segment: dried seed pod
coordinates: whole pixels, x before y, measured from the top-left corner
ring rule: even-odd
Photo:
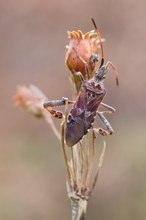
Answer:
[[[83,75],[84,79],[89,79],[93,77],[95,68],[97,64],[98,60],[100,60],[100,43],[96,32],[92,31],[88,32],[84,34],[79,30],[77,31],[68,32],[68,36],[70,40],[68,47],[67,45],[66,57],[65,61],[67,66],[71,73],[71,78],[75,85],[77,92],[79,91],[81,82],[79,82],[79,77],[75,73],[79,72]],[[88,67],[88,72],[86,68],[86,67]]]
[[[92,61],[92,56],[97,53],[97,44],[95,40],[96,36],[97,36],[96,33],[92,32],[89,32],[84,35],[83,34],[81,31],[71,31],[73,32],[68,32],[69,39],[70,39],[68,47],[67,45],[66,60],[66,64],[69,69],[72,73],[77,72],[81,72],[86,80],[87,76],[84,63],[83,63],[79,57],[79,56],[86,62],[89,67],[89,71],[91,74],[95,67],[95,63],[96,62]]]

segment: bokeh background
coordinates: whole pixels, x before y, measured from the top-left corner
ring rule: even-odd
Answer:
[[[57,99],[63,97],[71,97],[72,92],[67,70],[64,63],[65,47],[68,42],[66,31],[80,29],[85,32],[93,29],[90,17],[94,17],[101,32],[102,36],[106,38],[104,45],[106,60],[111,60],[116,66],[120,74],[120,86],[116,88],[114,76],[110,73],[105,83],[108,91],[106,102],[117,109],[116,113],[108,118],[116,133],[111,137],[107,138],[107,149],[104,163],[97,186],[89,203],[87,214],[87,219],[114,220],[141,220],[146,219],[146,102],[145,98],[146,72],[145,48],[146,28],[146,1],[120,0],[76,0],[70,1],[64,0],[60,1],[42,0],[0,0],[0,220],[37,220],[60,219],[65,220],[70,219],[70,204],[66,194],[65,177],[65,167],[59,143],[46,123],[42,120],[37,120],[22,109],[15,109],[13,102],[13,98],[17,84],[27,85],[33,84],[39,87],[51,99]]]

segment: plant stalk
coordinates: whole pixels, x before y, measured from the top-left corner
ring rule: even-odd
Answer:
[[[77,197],[78,198],[73,198],[72,196],[71,201],[72,216],[72,220],[85,220],[86,211],[87,209],[87,205],[88,201],[86,199]]]

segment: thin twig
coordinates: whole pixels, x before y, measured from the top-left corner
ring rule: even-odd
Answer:
[[[90,178],[93,168],[95,153],[95,135],[94,137],[92,132],[92,153],[90,161],[89,168],[87,174],[87,175],[85,183],[85,184],[86,189],[89,183]]]
[[[85,141],[85,152],[86,162],[86,166],[88,170],[89,160],[89,142],[88,144],[89,140],[89,137],[88,139],[89,134],[87,134],[85,138],[86,138]]]
[[[99,174],[100,169],[102,166],[104,158],[106,147],[106,142],[104,141],[103,149],[102,150],[99,160],[97,171],[96,171],[94,179],[90,190],[88,194],[90,197],[92,193],[94,188],[95,188],[95,184],[96,185]]]
[[[76,170],[75,166],[74,153],[74,149],[75,148],[71,147],[71,156],[73,168],[74,178],[76,181]]]
[[[50,126],[56,136],[60,141],[61,137],[61,136],[55,125],[55,124],[53,120],[46,110],[44,110],[43,113],[44,117],[46,121]]]
[[[92,160],[94,160],[95,152],[95,134],[92,126]]]
[[[63,153],[66,166],[67,170],[67,173],[69,180],[71,179],[69,165],[68,164],[68,160],[65,148],[64,135],[64,120],[61,124],[61,141]]]
[[[81,162],[81,171],[80,169],[81,174],[80,172],[81,178],[81,182],[82,180],[84,167],[84,158],[85,160],[84,149],[82,143],[80,144],[80,148]]]

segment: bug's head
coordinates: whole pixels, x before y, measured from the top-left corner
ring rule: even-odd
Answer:
[[[111,66],[115,75],[116,79],[116,83],[118,86],[119,82],[119,76],[117,71],[114,65],[113,65],[109,60],[106,64],[101,66],[96,73],[95,78],[98,82],[99,83],[105,79],[106,77],[106,73],[108,72],[109,66]]]
[[[95,75],[96,80],[99,82],[103,81],[106,77],[105,75],[106,75],[108,68],[106,65],[102,65],[104,66],[101,66],[98,70]]]

